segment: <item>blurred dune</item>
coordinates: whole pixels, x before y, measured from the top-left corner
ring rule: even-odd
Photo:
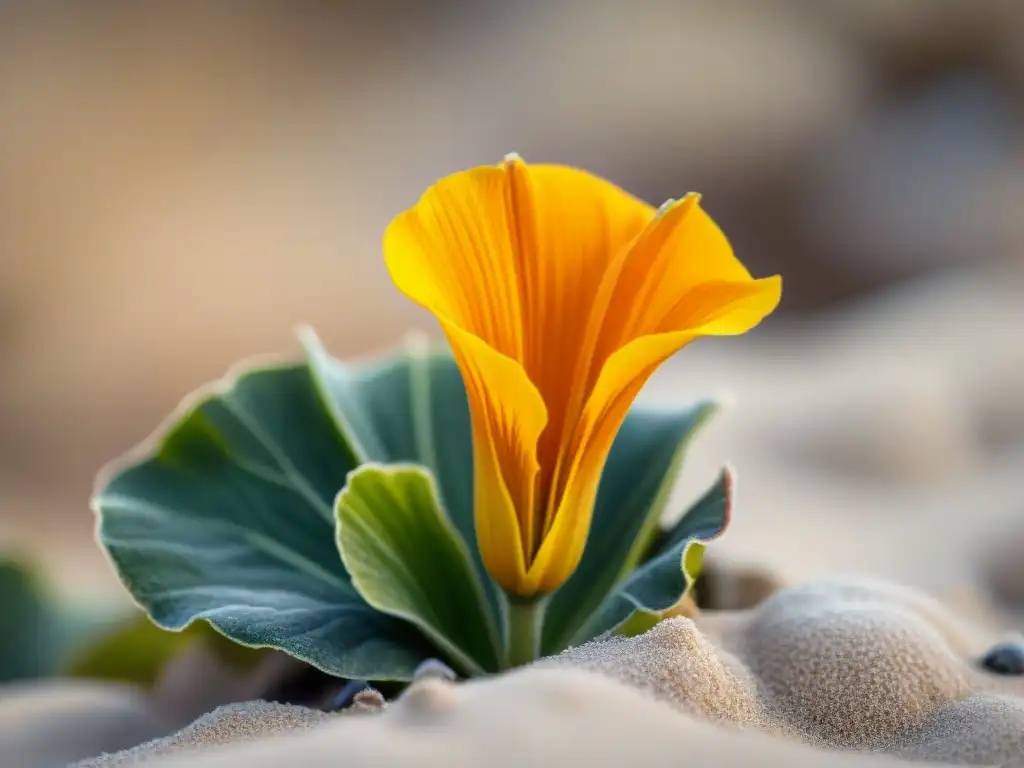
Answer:
[[[1024,199],[1024,7],[1013,0],[748,0],[621,3],[554,0],[550,2],[322,3],[5,4],[0,10],[0,542],[46,545],[66,587],[90,592],[113,583],[91,541],[87,499],[95,470],[148,434],[183,395],[252,353],[297,351],[291,332],[299,323],[313,323],[336,355],[362,354],[392,342],[408,327],[432,327],[391,285],[380,260],[380,237],[389,219],[440,175],[517,151],[529,160],[575,164],[604,175],[653,203],[697,189],[754,273],[785,275],[784,312],[747,344],[725,343],[721,355],[672,365],[651,391],[690,394],[725,385],[738,393],[744,427],[718,446],[754,479],[744,516],[789,537],[816,503],[834,507],[833,531],[871,526],[870,505],[893,509],[924,503],[881,476],[1001,478],[999,522],[1021,518],[1022,453],[986,453],[985,442],[1021,447],[1024,418],[1024,321],[1019,312]],[[954,286],[942,301],[916,303],[910,288],[895,316],[870,307],[849,319],[830,319],[850,302],[914,281]],[[767,421],[802,433],[790,451],[752,436]],[[813,468],[829,455],[862,474],[845,483]],[[772,547],[737,530],[739,555]],[[967,277],[936,283],[929,276],[950,268]],[[944,323],[942,307],[959,308],[960,325]],[[895,328],[923,328],[900,347]],[[846,409],[864,408],[873,418],[843,420]],[[865,567],[885,567],[879,549]],[[895,389],[893,410],[877,411]]]

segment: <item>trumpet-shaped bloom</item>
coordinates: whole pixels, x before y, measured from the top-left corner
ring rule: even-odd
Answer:
[[[757,325],[780,301],[781,278],[754,279],[736,258],[720,229],[702,209],[695,193],[656,209],[607,182],[575,168],[551,165],[529,165],[512,155],[497,166],[478,167],[446,177],[428,189],[415,206],[396,217],[385,233],[383,255],[398,289],[435,315],[449,340],[466,385],[473,426],[475,466],[475,522],[481,557],[492,576],[509,593],[526,597],[553,591],[573,573],[585,547],[600,476],[615,436],[638,392],[658,366],[680,348],[700,336],[742,334]]]

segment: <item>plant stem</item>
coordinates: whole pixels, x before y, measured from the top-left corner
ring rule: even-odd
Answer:
[[[508,624],[507,667],[522,666],[538,658],[540,651],[540,644],[543,619],[547,604],[547,600],[543,598],[522,598],[506,595],[507,616]]]

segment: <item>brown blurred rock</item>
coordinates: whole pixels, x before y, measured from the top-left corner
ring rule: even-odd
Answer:
[[[1001,213],[991,205],[996,174],[1016,155],[1020,141],[1014,107],[1005,89],[990,78],[974,76],[949,76],[901,99],[894,100],[850,125],[834,143],[820,153],[815,168],[801,184],[801,204],[812,239],[837,262],[835,266],[863,282],[882,284],[953,265],[989,262],[1000,257]]]
[[[697,603],[701,609],[717,611],[739,611],[752,608],[783,587],[785,583],[779,576],[766,568],[732,562],[718,557],[709,556],[703,567],[702,573],[695,587]]]
[[[991,599],[997,607],[1019,615],[1024,615],[1024,528],[1018,527],[992,541],[981,563],[982,578],[989,591]],[[1024,518],[1024,510],[1020,512]]]
[[[995,54],[996,63],[1013,87],[1018,100],[1024,99],[1024,7],[1017,3],[1011,6],[1012,10],[1007,13],[1005,22],[1000,26],[1001,34],[998,39],[995,48]]]
[[[1001,36],[1013,12],[1015,0],[902,0],[895,2],[880,0],[811,0],[805,4],[810,12],[820,14],[837,31],[866,48],[890,80],[898,83],[917,82],[954,69],[974,69],[988,61],[995,40]]]

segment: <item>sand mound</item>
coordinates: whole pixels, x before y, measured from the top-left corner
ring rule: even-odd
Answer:
[[[199,754],[192,753],[152,763],[163,768],[213,768],[223,766],[258,768],[286,765],[319,766],[351,765],[369,768],[380,766],[497,766],[616,766],[641,764],[648,768],[676,768],[680,765],[737,767],[753,765],[792,768],[901,766],[906,764],[884,756],[875,758],[854,754],[830,754],[754,731],[736,732],[690,718],[612,679],[576,669],[547,669],[539,668],[458,686],[435,679],[419,683],[381,716],[341,718],[306,732]]]
[[[198,748],[206,749],[222,745],[243,743],[275,735],[296,732],[324,722],[333,716],[327,713],[302,707],[257,701],[221,706],[175,734],[148,742],[132,749],[85,761],[79,765],[100,768],[138,764],[160,756],[185,753]]]
[[[330,764],[431,766],[494,765],[564,766],[568,764],[613,765],[642,761],[647,767],[685,764],[727,766],[839,766],[906,765],[897,758],[949,763],[1024,766],[1024,677],[1001,677],[983,670],[975,661],[998,638],[963,623],[937,603],[912,591],[873,581],[839,579],[780,591],[751,610],[664,621],[644,636],[595,641],[512,674],[457,685],[439,680],[422,680],[379,715],[334,718],[301,710],[294,724],[282,726],[282,709],[259,703],[216,712],[172,738],[132,753],[132,758],[179,753],[183,745],[219,745],[240,735],[279,734],[258,742],[183,754],[159,765],[204,768],[232,765],[267,766],[299,761],[304,765]],[[304,733],[280,735],[280,731],[311,725]]]
[[[679,618],[663,622],[642,636],[633,638],[618,637],[568,650],[557,657],[537,663],[536,667],[577,667],[602,673],[669,702],[687,713],[713,721],[742,725],[764,725],[755,680],[737,659],[709,642],[689,619]]]
[[[641,637],[594,642],[541,663],[547,666],[579,666],[609,675],[693,713],[755,727],[828,748],[868,750],[930,760],[1024,766],[1024,678],[999,676],[981,669],[975,661],[999,638],[967,626],[936,602],[914,591],[875,580],[838,579],[782,590],[750,611],[668,620]],[[719,697],[710,709],[706,701]]]

